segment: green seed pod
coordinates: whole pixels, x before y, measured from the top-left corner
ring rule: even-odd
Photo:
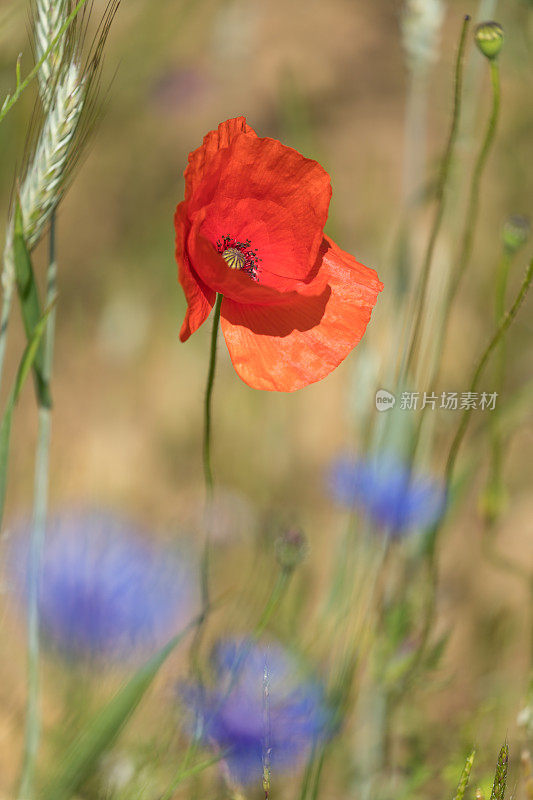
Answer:
[[[474,36],[476,44],[483,55],[492,60],[497,57],[502,47],[504,39],[504,34],[502,26],[498,23],[493,21],[489,21],[480,24],[476,27]]]
[[[505,220],[502,230],[502,240],[504,248],[509,254],[513,255],[519,251],[526,243],[529,237],[531,226],[529,218],[523,215],[511,215]]]
[[[281,568],[285,570],[291,571],[302,562],[306,555],[308,550],[307,539],[303,531],[297,528],[286,530],[276,541],[275,546],[277,560]]]

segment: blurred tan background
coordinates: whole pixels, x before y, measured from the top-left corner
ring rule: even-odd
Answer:
[[[81,169],[58,217],[59,290],[51,470],[51,508],[86,502],[124,510],[154,529],[194,539],[198,531],[202,498],[201,448],[202,398],[207,367],[209,322],[183,346],[177,339],[185,308],[173,254],[173,212],[183,193],[182,173],[189,153],[221,120],[243,114],[260,135],[273,136],[319,160],[332,177],[331,235],[362,262],[374,267],[387,288],[372,320],[369,342],[390,349],[395,320],[394,242],[401,214],[404,117],[408,79],[400,29],[400,0],[123,0],[109,39],[103,84],[110,82],[107,105]],[[234,587],[242,561],[251,558],[252,536],[271,513],[305,526],[313,548],[303,577],[312,586],[321,587],[321,568],[339,531],[338,515],[324,489],[323,473],[335,452],[358,445],[350,412],[358,350],[329,378],[293,395],[254,392],[238,380],[221,341],[214,405],[214,470],[227,510],[219,537],[225,540],[223,585]],[[427,707],[436,749],[447,762],[449,729],[493,747],[514,725],[529,666],[530,613],[528,592],[514,579],[480,563],[476,490],[448,532],[443,562],[442,626],[454,626],[443,670]],[[506,214],[531,212],[531,62],[533,23],[530,3],[500,0],[496,16],[507,32],[502,58],[503,116],[483,189],[481,215],[471,272],[462,288],[447,345],[442,390],[466,390],[471,367],[491,328],[492,278],[499,252],[499,228]],[[510,498],[500,538],[507,553],[533,566],[533,498],[531,494],[532,419],[525,416],[505,458]],[[477,2],[449,0],[436,58],[430,69],[426,180],[432,181],[446,135],[451,103],[453,62],[463,13],[477,14]],[[15,418],[7,517],[26,511],[31,503],[36,416],[29,384]],[[17,52],[24,51],[24,66],[30,64],[25,3],[3,0],[0,6],[0,96],[11,87]],[[5,220],[14,166],[22,155],[22,135],[33,104],[29,93],[0,128],[0,218]],[[3,744],[13,740],[24,695],[20,662],[4,663],[0,702],[9,708],[6,722],[0,720],[0,788],[9,787],[14,765]],[[531,301],[522,312],[510,339],[507,386],[509,393],[531,378]],[[24,341],[16,309],[12,318],[9,371],[12,376]],[[417,215],[414,255],[419,255],[427,233],[428,214],[422,209]],[[487,77],[481,63],[479,122],[485,121],[489,105]],[[451,252],[459,234],[446,226],[441,250]],[[510,279],[511,293],[520,281],[525,258],[521,257]],[[442,442],[449,440],[450,419],[437,419]]]

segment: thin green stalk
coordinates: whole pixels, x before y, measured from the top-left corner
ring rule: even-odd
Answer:
[[[316,767],[315,774],[313,779],[313,783],[310,795],[310,800],[317,800],[319,791],[321,777],[322,777],[323,768],[325,763],[327,750],[327,743],[322,749]]]
[[[279,574],[276,582],[258,623],[253,631],[252,638],[257,641],[260,638],[272,616],[279,606],[288,586],[293,570],[282,568]]]
[[[480,378],[494,349],[498,347],[508,329],[514,320],[529,290],[533,276],[533,259],[529,265],[520,289],[513,305],[501,321],[499,326],[482,355],[474,372],[470,385],[469,392],[475,392]],[[452,443],[445,468],[445,484],[449,490],[452,481],[455,464],[460,447],[467,429],[470,418],[470,409],[464,409],[459,427]]]
[[[293,569],[282,568],[279,572],[278,577],[259,620],[237,658],[233,668],[233,673],[227,689],[222,698],[221,702],[225,701],[235,687],[241,673],[241,669],[252,646],[256,642],[260,639],[274,613],[278,608],[286,592],[293,573]]]
[[[206,511],[204,517],[204,543],[199,568],[201,599],[201,617],[190,648],[190,659],[192,668],[200,678],[199,654],[204,627],[210,604],[209,583],[210,547],[212,518],[213,478],[211,462],[212,399],[216,369],[217,345],[221,306],[223,295],[217,294],[215,305],[211,337],[209,365],[204,401],[203,469],[206,493]]]
[[[502,472],[503,450],[502,434],[498,422],[498,411],[495,407],[491,421],[491,459],[487,489],[488,493],[488,501],[492,506],[500,504],[502,489]],[[505,249],[498,268],[496,279],[495,314],[496,325],[500,324],[505,312],[505,300],[508,276],[512,260],[510,253]],[[495,391],[500,395],[502,390],[505,376],[505,340],[501,339],[496,355],[495,374]],[[495,518],[495,508],[490,510],[489,517]]]
[[[218,294],[215,302],[213,324],[211,338],[210,358],[209,365],[207,382],[204,401],[204,428],[203,451],[203,463],[206,492],[209,500],[212,500],[213,484],[213,479],[211,461],[211,432],[212,398],[216,366],[217,343],[221,306],[223,296]]]
[[[463,22],[458,49],[454,78],[454,101],[451,126],[444,155],[440,169],[436,193],[437,205],[423,264],[417,294],[416,315],[406,359],[401,369],[399,384],[402,385],[405,377],[411,368],[418,345],[424,311],[429,279],[434,252],[444,213],[446,201],[446,189],[456,141],[458,132],[461,109],[463,78],[463,62],[470,16],[466,15]]]
[[[237,684],[247,656],[253,644],[259,640],[272,616],[279,606],[284,596],[294,569],[282,568],[257,624],[247,642],[244,643],[235,663],[232,668],[231,676],[226,689],[219,699],[211,713],[216,714],[218,710],[229,697]],[[191,741],[175,780],[179,782],[183,779],[184,775],[188,775],[188,766],[198,750],[201,738],[201,726]],[[198,664],[198,633],[205,618],[205,614],[200,617],[196,632],[195,639],[191,648],[191,661],[193,670],[195,671],[200,682],[200,688],[203,688],[201,671]],[[167,800],[166,794],[163,800]]]
[[[49,481],[49,460],[51,429],[51,409],[42,405],[39,409],[34,489],[34,505],[28,576],[28,667],[25,745],[19,795],[20,800],[27,800],[33,796],[33,787],[36,761],[40,737],[41,722],[40,717],[39,642],[39,593],[41,566],[45,537]],[[53,304],[56,292],[57,265],[55,247],[55,216],[53,213],[50,228],[49,262],[47,274],[46,306]],[[44,378],[49,385],[52,370],[55,324],[55,307],[52,307],[47,321],[43,367]]]
[[[451,277],[445,311],[445,329],[449,316],[450,310],[464,275],[470,263],[473,247],[476,227],[479,214],[480,186],[483,173],[495,138],[501,103],[501,92],[498,59],[489,60],[492,91],[492,107],[484,139],[475,164],[472,178],[460,253],[456,266]]]
[[[475,231],[479,214],[480,185],[484,170],[495,136],[499,114],[501,98],[498,63],[496,58],[490,61],[490,68],[492,88],[492,107],[484,139],[473,170],[468,203],[459,256],[455,268],[452,272],[444,305],[444,311],[434,371],[430,380],[430,392],[434,391],[434,387],[438,380],[442,361],[442,352],[453,303],[464,275],[469,266],[473,249]],[[425,416],[425,409],[422,409],[411,445],[410,456],[414,458],[418,444]]]
[[[181,783],[187,779],[196,775],[223,759],[223,754],[220,754],[213,757],[206,759],[191,767],[185,762],[178,770],[167,791],[161,796],[160,800],[170,800]]]
[[[436,555],[438,535],[442,529],[442,522],[438,522],[428,533],[427,546],[427,566],[429,574],[429,588],[424,622],[418,646],[408,671],[397,690],[397,696],[403,695],[409,684],[417,673],[423,661],[431,633],[436,612],[436,598],[438,582],[438,567]],[[533,278],[533,259],[529,265],[524,280],[513,305],[501,321],[499,326],[482,355],[474,372],[469,389],[470,392],[475,392],[484,370],[492,353],[497,347],[515,318],[527,294]],[[470,420],[469,409],[465,409],[450,449],[445,469],[445,485],[448,492],[450,491],[456,459]],[[516,571],[514,565],[507,562],[504,566],[511,571]]]

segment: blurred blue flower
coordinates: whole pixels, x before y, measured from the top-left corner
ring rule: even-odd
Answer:
[[[330,485],[334,498],[343,505],[360,510],[365,516],[392,536],[398,536],[412,529],[428,527],[438,521],[445,511],[445,493],[443,485],[431,478],[414,473],[408,465],[389,453],[380,456],[356,459],[345,457],[337,459],[331,468]]]
[[[192,565],[174,550],[169,550],[156,546],[145,533],[128,521],[104,511],[62,512],[48,521],[39,591],[40,622],[46,642],[66,655],[102,657],[121,659],[144,655],[161,646],[187,623],[197,608]],[[29,550],[29,526],[25,525],[15,533],[10,561],[12,578],[19,597],[26,598]]]
[[[182,688],[182,699],[195,715],[203,740],[211,742],[224,756],[224,761],[231,780],[243,785],[253,782],[261,782],[265,765],[275,770],[292,767],[310,752],[313,744],[331,735],[332,715],[326,704],[324,689],[316,680],[302,677],[297,664],[278,644],[260,645],[247,641],[229,639],[218,644],[213,653],[213,665],[217,680],[215,689],[211,690],[190,683]]]

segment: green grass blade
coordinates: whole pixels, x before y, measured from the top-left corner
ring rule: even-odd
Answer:
[[[41,316],[39,296],[34,274],[30,255],[23,234],[23,222],[20,206],[17,202],[15,211],[13,248],[16,280],[23,322],[28,342],[32,339],[34,330],[39,323]],[[33,363],[37,396],[39,405],[48,408],[52,407],[48,383],[44,371],[44,343],[39,340]]]
[[[457,789],[454,800],[463,800],[464,795],[469,781],[470,774],[474,760],[475,756],[475,750],[473,750],[468,757],[465,763]]]
[[[189,625],[141,668],[135,674],[99,713],[93,718],[67,751],[62,760],[62,766],[39,796],[41,800],[69,800],[92,774],[101,757],[113,744],[124,726],[137,707],[153,681],[160,668],[170,654],[182,640],[189,630],[196,624],[196,620]]]
[[[500,750],[491,796],[490,800],[504,800],[506,785],[508,767],[509,751],[508,745],[506,742]]]
[[[7,483],[7,471],[13,411],[25,381],[31,369],[38,351],[52,306],[50,306],[45,312],[34,328],[32,335],[24,351],[17,373],[14,385],[9,397],[0,425],[0,527],[2,523],[4,508]]]

